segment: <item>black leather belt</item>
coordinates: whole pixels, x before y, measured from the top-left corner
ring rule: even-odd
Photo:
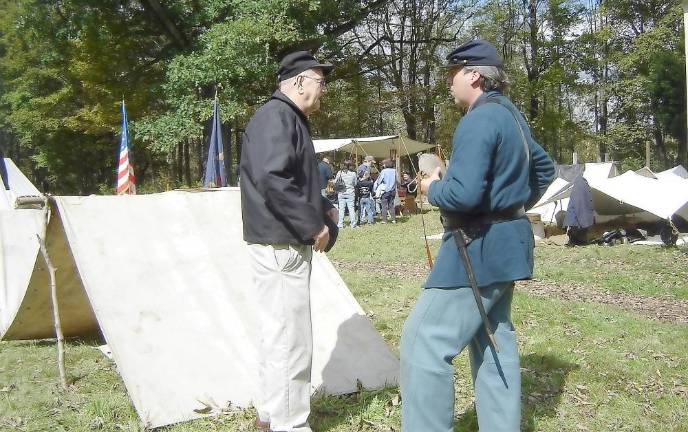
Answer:
[[[440,217],[443,227],[447,230],[451,230],[459,228],[465,229],[470,228],[476,228],[521,218],[526,215],[524,208],[521,207],[517,209],[512,209],[486,214],[473,214],[457,213],[442,211]]]

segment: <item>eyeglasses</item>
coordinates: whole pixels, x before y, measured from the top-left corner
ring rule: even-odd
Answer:
[[[320,88],[325,88],[326,84],[326,80],[323,78],[316,78],[305,75],[301,75],[301,77],[310,79],[314,81],[319,84]]]

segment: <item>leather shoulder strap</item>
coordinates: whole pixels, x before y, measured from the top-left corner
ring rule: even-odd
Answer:
[[[525,154],[527,159],[528,164],[530,164],[530,149],[521,123],[518,118],[519,113],[517,112],[515,107],[511,104],[506,103],[497,97],[488,97],[484,99],[481,105],[488,103],[495,103],[500,105],[507,109],[511,113],[518,128],[521,136]]]

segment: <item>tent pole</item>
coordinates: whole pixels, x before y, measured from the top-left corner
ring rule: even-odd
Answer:
[[[400,157],[401,149],[400,151],[401,143],[401,139],[402,141],[401,135],[399,135],[397,141],[397,148],[395,162],[397,176],[397,180],[400,184],[401,180],[401,172]]]
[[[58,305],[55,272],[56,270],[51,261],[48,254],[45,242],[38,234],[36,234],[39,244],[41,253],[45,262],[49,274],[51,298],[53,313],[55,331],[57,340],[58,362],[58,367],[60,382],[62,389],[67,389],[64,355],[64,336],[62,330]],[[49,208],[46,202],[46,228],[48,220]],[[47,235],[47,227],[46,232]]]

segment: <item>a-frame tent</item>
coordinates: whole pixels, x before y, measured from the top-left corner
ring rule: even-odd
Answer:
[[[428,151],[433,149],[437,146],[414,140],[410,138],[397,135],[389,136],[362,137],[350,138],[324,139],[313,140],[314,148],[316,153],[335,151],[341,151],[362,156],[370,155],[380,159],[390,157],[395,152],[397,156],[408,156],[420,152]]]
[[[196,411],[210,401],[215,407],[247,407],[254,395],[257,329],[255,305],[251,300],[251,284],[242,233],[239,191],[235,187],[198,192],[175,191],[157,194],[128,196],[52,197],[52,215],[47,231],[48,250],[58,270],[58,287],[63,329],[66,335],[79,335],[100,330],[105,337],[136,411],[147,426],[156,427],[200,417]],[[314,394],[341,394],[357,391],[357,380],[368,390],[398,383],[399,364],[324,254],[314,254],[312,280],[312,312],[314,347],[312,382]],[[30,282],[22,294],[12,320],[3,329],[3,340],[53,337],[47,273],[39,257],[35,264]]]

